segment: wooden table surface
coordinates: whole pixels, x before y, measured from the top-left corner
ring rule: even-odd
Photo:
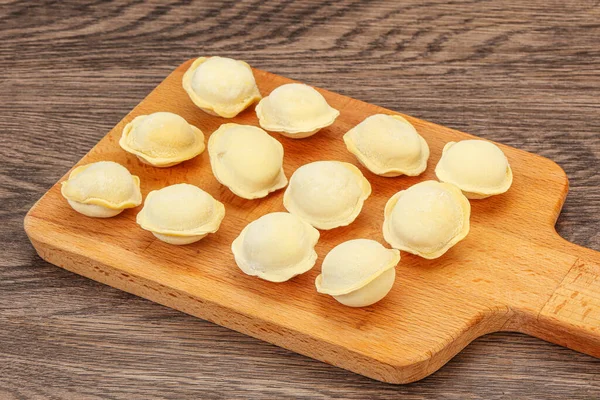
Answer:
[[[600,360],[523,335],[502,332],[478,339],[438,372],[419,382],[404,387],[385,384],[318,362],[158,305],[70,273],[44,262],[36,255],[22,228],[23,217],[35,201],[178,64],[197,55],[223,55],[247,60],[253,66],[549,157],[566,169],[572,188],[556,228],[560,234],[574,242],[600,251],[600,5],[598,1],[449,1],[444,0],[388,2],[350,1],[305,1],[147,2],[130,0],[110,2],[0,1],[0,239],[0,399],[47,398],[171,399],[176,398],[324,398],[379,399],[387,398],[582,399],[600,398]]]

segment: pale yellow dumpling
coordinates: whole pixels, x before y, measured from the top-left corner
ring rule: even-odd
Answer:
[[[506,157],[499,147],[490,142],[481,140],[466,140],[458,142],[450,142],[445,145],[442,156],[435,170],[437,176],[440,181],[455,184],[469,199],[481,199],[506,192],[510,188],[513,178],[512,171]]]
[[[215,57],[200,57],[194,61],[183,77],[183,87],[193,102],[206,113],[231,119],[256,101],[261,99],[261,95],[255,81],[251,67],[245,62],[224,57],[213,56]]]
[[[205,147],[203,131],[190,124],[182,117],[176,114],[168,112],[157,112],[152,114],[138,116],[124,127],[119,144],[126,151],[135,155],[144,163],[157,167],[170,167],[195,157],[204,151]]]
[[[137,223],[144,229],[149,231],[157,238],[167,243],[178,245],[190,244],[204,238],[207,234],[216,232],[219,228],[225,214],[225,208],[223,204],[216,200],[208,193],[193,185],[183,183],[170,186],[150,192],[145,201],[144,206],[137,216]]]
[[[282,145],[259,127],[229,123],[220,126],[210,137],[208,147],[213,174],[220,183],[226,186],[235,194],[243,198],[252,199],[265,197],[271,192],[287,186],[287,179],[283,170],[283,161],[284,151]]]
[[[275,89],[266,97],[261,100],[256,107],[256,111],[261,127],[266,130],[276,132],[291,138],[305,138],[314,134],[320,129],[333,124],[340,112],[330,106],[319,92],[308,85],[297,83],[281,85]]]
[[[272,282],[284,282],[311,269],[318,258],[314,248],[320,236],[318,231],[310,225],[292,214],[281,212],[275,212],[263,216],[247,225],[232,243],[232,249],[237,266],[245,273]]]
[[[284,207],[291,213],[296,215],[319,229],[326,230],[348,225],[354,221],[362,209],[363,203],[371,195],[371,186],[358,168],[351,164],[337,161],[318,161],[301,166],[295,171],[284,194]]]
[[[318,292],[332,296],[342,304],[353,307],[362,307],[371,305],[381,300],[388,294],[392,287],[395,279],[395,267],[400,260],[400,252],[395,249],[387,249],[376,241],[367,239],[354,239],[342,243],[333,248],[324,258],[320,275],[316,279],[315,283]]]
[[[127,208],[133,208],[142,203],[142,196],[140,190],[140,181],[138,177],[131,174],[126,168],[119,164],[111,161],[101,161],[76,167],[70,174],[68,180],[61,183],[61,193],[75,211],[90,217],[107,218],[117,215]]]
[[[417,132],[413,125],[401,116],[395,115],[376,114],[369,117],[347,132],[343,137],[348,150],[355,155],[360,162],[373,173],[387,177],[393,177],[401,175],[416,176],[420,174],[426,169],[429,156],[429,148],[426,142]]]
[[[450,184],[433,181],[424,181],[397,193],[387,202],[385,209],[385,219],[383,227],[384,239],[394,248],[430,259],[438,258],[458,242],[465,238],[469,231],[470,223],[470,203],[458,188]]]

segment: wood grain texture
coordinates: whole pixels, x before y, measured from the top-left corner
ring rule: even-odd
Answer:
[[[600,91],[599,11],[597,1],[537,2],[432,1],[426,2],[312,2],[132,3],[0,2],[0,87],[2,123],[0,207],[3,216],[0,291],[0,398],[140,398],[205,397],[388,398],[399,394],[407,398],[595,398],[600,395],[598,360],[521,335],[496,333],[478,340],[431,378],[405,387],[391,387],[288,352],[70,274],[38,260],[21,227],[23,214],[39,197],[181,61],[199,54],[219,54],[242,58],[257,67],[549,157],[562,165],[570,179],[571,191],[556,228],[564,238],[600,250],[598,157],[600,153],[598,102]]]
[[[118,162],[140,178],[142,194],[184,181],[201,187],[226,206],[226,215],[218,232],[190,246],[166,245],[136,225],[135,215],[141,206],[109,219],[87,219],[72,210],[60,193],[60,183],[55,184],[28,212],[24,225],[28,235],[41,258],[78,274],[323,361],[389,383],[411,383],[436,371],[471,341],[484,334],[504,330],[525,332],[600,357],[600,332],[598,325],[600,282],[600,252],[572,245],[558,236],[553,228],[569,188],[565,171],[548,159],[501,144],[515,176],[509,193],[471,203],[470,234],[441,258],[430,261],[405,253],[397,269],[396,284],[386,299],[371,307],[354,309],[342,306],[330,297],[318,295],[313,286],[325,253],[348,239],[367,238],[382,242],[383,209],[390,196],[420,181],[435,179],[434,168],[445,144],[473,137],[458,131],[406,116],[427,142],[430,150],[429,169],[417,177],[383,178],[360,166],[373,188],[358,218],[348,226],[322,232],[316,250],[319,255],[316,268],[288,282],[274,284],[241,274],[229,248],[244,226],[269,212],[284,211],[281,190],[263,199],[249,201],[236,196],[214,178],[206,153],[172,168],[159,169],[146,165],[117,145],[125,126],[138,116],[163,111],[174,112],[209,135],[225,122],[259,126],[253,106],[231,119],[216,118],[198,110],[181,87],[182,78],[192,59],[177,68],[103,138],[77,165],[106,160]],[[346,148],[341,135],[369,116],[394,112],[318,88],[331,106],[341,112],[335,122],[308,139],[294,140],[272,133],[285,147],[284,170],[288,176],[305,163],[327,159],[359,164]],[[253,70],[257,85],[264,96],[292,80],[260,70]]]

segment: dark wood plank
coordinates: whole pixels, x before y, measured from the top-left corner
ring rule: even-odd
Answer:
[[[206,53],[244,58],[250,65],[549,157],[566,169],[572,187],[556,229],[568,240],[600,250],[600,195],[600,103],[600,5],[598,1],[406,1],[402,2],[332,1],[237,1],[201,3],[121,1],[115,2],[0,1],[0,212],[2,216],[0,268],[0,398],[333,398],[388,398],[399,394],[407,398],[600,398],[600,360],[521,335],[505,333],[482,337],[434,375],[418,383],[400,387],[379,383],[289,352],[81,278],[39,260],[22,230],[22,218],[32,203],[175,67],[186,59]]]

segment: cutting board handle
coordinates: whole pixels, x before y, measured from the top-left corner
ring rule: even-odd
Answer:
[[[541,338],[596,357],[600,357],[600,253],[568,242],[560,237],[560,245],[570,254],[576,257],[576,261],[567,270],[566,274],[549,299],[530,323],[524,324],[522,331]]]

